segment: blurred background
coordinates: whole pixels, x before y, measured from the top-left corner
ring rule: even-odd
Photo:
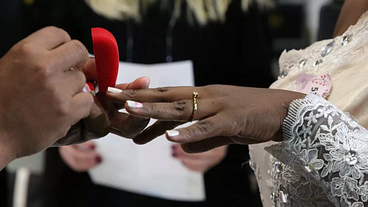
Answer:
[[[318,40],[331,38],[342,5],[344,0],[262,0],[254,1],[248,0],[206,1],[201,5],[199,0],[189,1],[181,0],[148,0],[146,5],[144,0],[121,0],[129,7],[123,8],[124,15],[116,17],[98,8],[104,4],[103,0],[98,1],[70,0],[0,0],[0,24],[2,28],[0,35],[0,57],[4,55],[15,43],[35,31],[45,26],[52,25],[65,29],[73,39],[79,39],[93,53],[89,28],[98,26],[106,28],[114,34],[119,44],[121,61],[144,64],[151,64],[191,60],[193,64],[195,85],[199,86],[216,83],[259,87],[268,87],[278,76],[278,58],[283,50],[301,49]],[[157,199],[148,195],[137,195],[133,193],[94,185],[86,172],[76,172],[73,167],[63,162],[66,158],[60,156],[58,148],[52,148],[36,155],[16,160],[0,172],[0,206],[32,207],[45,206],[183,206],[261,206],[253,173],[246,163],[249,159],[247,146],[229,146],[222,157],[213,165],[208,166],[200,171],[204,176],[206,201],[192,203],[171,201],[161,198]],[[211,15],[210,7],[205,5],[218,2],[227,3],[223,15],[217,10],[217,15]],[[196,8],[204,7],[204,16],[200,14]],[[99,197],[96,201],[90,197]]]

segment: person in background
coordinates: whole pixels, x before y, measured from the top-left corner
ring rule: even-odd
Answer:
[[[90,27],[104,27],[113,33],[119,45],[121,61],[150,64],[186,60],[192,60],[194,66],[195,82],[198,86],[217,83],[250,86],[267,87],[274,80],[270,72],[271,42],[265,14],[260,11],[263,5],[251,4],[247,1],[217,1],[216,7],[207,1],[119,1],[123,6],[108,6],[110,1],[89,1],[85,2],[81,0],[48,2],[50,1],[37,0],[32,6],[32,14],[35,21],[29,24],[36,28],[50,24],[60,26],[69,32],[75,38],[83,42],[92,53]],[[44,197],[46,206],[71,205],[87,206],[92,203],[96,205],[109,205],[104,202],[116,202],[111,205],[117,205],[129,202],[133,205],[147,201],[153,205],[161,200],[132,194],[100,186],[93,185],[87,173],[76,173],[63,163],[59,154],[54,148],[47,152]],[[230,146],[226,151],[222,150],[220,154],[226,152],[226,156],[216,156],[216,161],[206,167],[198,170],[205,171],[205,179],[207,204],[211,205],[234,206],[243,206],[254,201],[253,207],[258,202],[249,189],[248,166],[242,168],[242,164],[249,160],[246,146]],[[60,149],[67,163],[71,166],[73,158],[68,157],[66,152],[72,155],[73,147]],[[89,167],[96,164],[104,158],[96,154],[92,154]],[[180,148],[176,148],[174,154],[183,154]],[[178,156],[179,160],[184,161],[184,156]],[[117,197],[129,198],[118,201]],[[76,189],[70,192],[62,189]],[[105,11],[106,7],[114,9]]]
[[[368,74],[367,65],[367,39],[368,12],[362,15],[357,23],[334,38],[315,43],[303,50],[284,52],[280,58],[280,79],[271,85],[271,89],[265,89],[219,85],[200,87],[181,87],[161,89],[149,89],[134,91],[120,91],[116,90],[107,96],[117,104],[124,104],[130,114],[147,118],[155,118],[161,121],[184,122],[198,120],[195,125],[181,129],[172,129],[157,123],[133,139],[136,143],[145,144],[161,133],[166,133],[168,140],[182,144],[183,149],[188,152],[201,152],[229,144],[260,144],[251,146],[251,162],[256,172],[264,206],[367,206],[368,143],[367,96],[367,83],[364,77]],[[346,7],[342,10],[340,21],[346,13]],[[349,28],[344,22],[339,28]],[[176,102],[181,104],[180,108],[174,107]],[[354,3],[366,3],[366,1],[354,1]],[[353,6],[347,1],[344,6]],[[197,95],[193,96],[194,91]]]

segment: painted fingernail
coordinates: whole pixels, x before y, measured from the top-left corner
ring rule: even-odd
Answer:
[[[174,157],[177,157],[177,154],[176,153],[172,153],[173,158]]]
[[[108,92],[115,94],[119,94],[123,92],[123,90],[116,88],[112,87],[108,87]]]
[[[137,109],[138,108],[142,108],[143,107],[142,103],[128,100],[129,101],[126,101],[128,105],[129,108]]]
[[[179,135],[179,131],[175,130],[167,130],[166,132],[169,137],[174,137]]]
[[[98,163],[102,162],[102,158],[99,156],[98,156],[95,158],[97,163]]]
[[[82,90],[84,92],[89,92],[87,93],[91,92],[91,90],[88,84],[85,84],[85,85]]]

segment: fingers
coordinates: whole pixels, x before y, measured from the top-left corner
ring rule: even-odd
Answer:
[[[169,141],[180,143],[185,143],[194,142],[202,140],[213,137],[222,136],[223,136],[227,129],[227,127],[226,123],[220,122],[220,118],[215,116],[216,117],[212,117],[202,120],[201,120],[194,124],[185,128],[170,130],[166,132],[166,136]]]
[[[180,145],[174,145],[173,148],[173,156],[180,160],[188,169],[199,172],[204,172],[221,162],[221,160],[225,157],[227,148],[227,146],[218,147],[218,148],[202,153],[189,154],[183,151]]]
[[[199,159],[203,158],[203,154],[205,153],[190,153],[190,154],[185,152],[182,148],[180,144],[176,144],[172,146],[172,148],[173,156],[179,159],[183,158],[190,159]]]
[[[37,31],[30,35],[19,43],[22,44],[30,43],[31,42],[47,50],[51,50],[65,43],[70,41],[71,39],[68,33],[61,29],[56,27],[50,26],[51,27],[46,27]]]
[[[133,81],[133,82],[126,84],[121,84],[117,85],[117,88],[123,90],[140,89],[146,89],[148,88],[150,83],[150,79],[149,78],[144,76],[145,77],[140,77]]]
[[[127,114],[117,112],[111,117],[110,118],[111,128],[111,132],[120,136],[127,138],[132,138],[136,136],[148,125],[149,121],[149,119],[144,119],[137,117],[131,116]]]
[[[187,100],[177,101],[169,103],[142,103],[128,100],[125,105],[125,109],[131,114],[137,116],[154,118],[159,120],[176,121],[190,121],[193,111],[193,100]],[[194,115],[195,120],[203,119],[208,117],[214,115],[217,110],[218,106],[214,104],[210,101],[202,100],[197,100],[197,105],[199,106]]]
[[[84,66],[83,67],[83,72],[87,80],[92,81],[97,80],[97,73],[95,61],[95,58],[91,57],[89,57],[86,62]]]
[[[140,102],[172,102],[182,100],[191,100],[193,91],[198,91],[201,95],[200,88],[190,87],[163,87],[161,88],[150,89],[140,90],[125,90],[119,93],[108,93],[107,96],[109,99],[116,103],[123,103],[127,100],[134,100]]]
[[[97,153],[95,152],[93,143],[83,143],[85,144],[76,145],[61,147],[59,149],[60,154],[63,160],[69,167],[78,172],[81,172],[86,171],[90,169],[98,164],[102,161],[101,156]]]
[[[94,99],[94,104],[93,104],[89,115],[87,118],[83,119],[84,125],[85,126],[84,131],[83,131],[86,137],[87,138],[92,139],[102,137],[106,135],[110,132],[110,122],[108,117],[100,103],[95,96]]]
[[[91,111],[92,106],[94,103],[94,98],[92,95],[92,94],[84,92],[80,92],[73,97],[71,102],[70,105],[70,111],[73,111],[71,119],[72,125],[73,125],[80,121],[80,120],[89,116]]]
[[[76,67],[81,68],[86,64],[87,60],[89,60],[88,52],[84,45],[79,41],[75,40],[72,40],[60,46],[52,51],[52,56],[50,57],[55,67],[56,68],[63,71],[69,71],[71,67]]]
[[[116,85],[116,88],[110,87],[108,89],[109,93],[106,94],[106,97],[109,97],[109,94],[118,94],[123,92],[123,90],[129,89],[144,89],[148,88],[150,83],[150,79],[147,77],[140,77],[133,81],[134,82],[122,84]],[[117,103],[114,105],[115,110],[119,110],[123,108],[124,108],[124,103],[126,102],[117,101],[122,103]],[[111,99],[110,97],[109,99]]]
[[[73,95],[78,93],[82,91],[83,88],[86,84],[86,78],[82,71],[78,70],[71,71],[71,70],[64,73],[64,80],[63,82],[64,86],[61,86],[66,90],[70,90],[71,94]]]
[[[184,124],[184,122],[170,122],[160,121],[156,121],[155,123],[146,129],[141,133],[138,136],[134,137],[133,141],[137,144],[145,144],[151,141],[159,136],[164,135],[166,131],[174,128],[182,124]]]
[[[208,166],[207,165],[206,160],[198,159],[200,160],[185,158],[186,157],[180,159],[180,160],[184,166],[190,170],[197,172],[204,172],[206,171]]]

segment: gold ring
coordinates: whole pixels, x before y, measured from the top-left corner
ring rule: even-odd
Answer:
[[[198,109],[197,98],[199,95],[199,93],[197,92],[193,92],[192,98],[193,100],[193,108],[192,113],[189,119],[191,121],[195,120],[194,119],[195,113],[196,113]]]

